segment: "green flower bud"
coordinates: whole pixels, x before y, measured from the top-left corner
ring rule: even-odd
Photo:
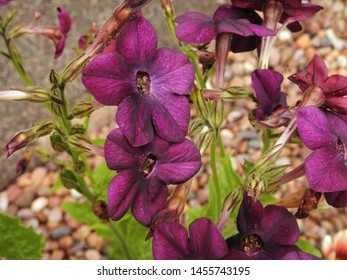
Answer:
[[[65,169],[60,172],[59,176],[62,183],[67,189],[79,189],[78,180],[75,175],[73,171]]]

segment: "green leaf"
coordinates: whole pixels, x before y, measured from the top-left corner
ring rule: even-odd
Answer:
[[[188,225],[194,221],[196,219],[203,217],[207,217],[207,215],[208,205],[204,205],[203,207],[198,207],[188,208],[187,211],[187,217],[188,215],[187,223]]]
[[[315,256],[319,258],[322,258],[322,255],[319,249],[318,249],[310,243],[309,242],[304,240],[300,238],[299,238],[295,245],[297,245],[303,252],[308,253]]]
[[[89,204],[80,203],[74,202],[67,202],[62,205],[62,208],[72,217],[76,220],[80,222],[84,223],[90,226],[91,226],[100,222],[100,219],[94,214],[92,210],[92,206]]]
[[[59,175],[55,183],[51,188],[50,190],[52,194],[53,193],[57,190],[62,187],[62,183],[60,178]]]
[[[116,174],[116,172],[111,170],[107,167],[106,162],[102,162],[93,172],[93,181],[95,182],[93,186],[94,192],[97,196],[97,199],[104,200],[102,201],[107,201],[107,192],[109,184],[113,178]]]
[[[92,144],[99,146],[104,147],[105,142],[105,138],[100,138],[98,139],[92,140]]]
[[[43,235],[36,233],[32,227],[25,227],[21,225],[18,218],[11,217],[0,213],[0,255],[4,257],[9,260],[28,260],[41,259],[41,253],[45,246],[45,239]]]

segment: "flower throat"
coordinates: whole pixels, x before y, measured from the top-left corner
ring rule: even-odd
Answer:
[[[136,84],[138,92],[143,95],[148,96],[150,92],[150,78],[148,73],[139,71],[136,75]]]

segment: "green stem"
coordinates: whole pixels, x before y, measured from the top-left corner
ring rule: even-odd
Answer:
[[[220,153],[221,157],[225,157],[225,152],[224,145],[222,139],[220,135],[220,134],[219,132],[217,138],[219,149],[220,149]]]
[[[77,179],[79,183],[80,190],[81,190],[83,195],[91,202],[94,203],[96,200],[94,196],[90,191],[87,185],[86,184],[84,179],[82,175],[76,174],[75,174]]]
[[[107,224],[109,225],[109,227],[114,235],[120,246],[120,248],[125,258],[125,259],[130,260],[134,259],[128,247],[123,233],[111,222]]]
[[[221,189],[217,172],[216,161],[216,140],[213,140],[211,144],[211,150],[210,161],[212,176],[216,190],[216,199],[218,212],[218,214],[220,210],[221,212],[222,206]]]

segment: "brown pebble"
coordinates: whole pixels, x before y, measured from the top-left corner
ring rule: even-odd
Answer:
[[[99,251],[100,251],[101,247],[102,249],[103,243],[103,238],[100,237],[94,232],[87,237],[87,243],[90,247],[95,249]]]
[[[36,194],[32,191],[23,191],[17,198],[14,202],[17,206],[22,208],[29,207],[34,199],[35,195]]]
[[[298,37],[295,43],[298,48],[303,49],[307,48],[309,45],[311,41],[309,34],[305,33],[304,33]]]
[[[23,187],[23,188],[31,185],[32,183],[30,176],[30,173],[24,173],[24,174],[20,176],[17,180],[17,182],[18,186]]]
[[[85,225],[81,225],[73,234],[74,239],[81,241],[84,241],[90,233],[90,229],[89,226]]]
[[[46,249],[49,250],[53,251],[54,250],[58,249],[58,242],[50,240],[47,240],[46,243]]]
[[[88,249],[85,253],[85,256],[87,260],[99,260],[101,259],[101,255],[100,254],[97,250],[91,249],[89,251]]]
[[[48,198],[48,207],[52,209],[52,208],[57,207],[61,205],[61,198],[58,196],[52,196]]]
[[[64,251],[59,249],[57,249],[53,251],[51,255],[51,259],[54,260],[62,260],[64,257]]]
[[[18,207],[14,204],[10,204],[7,210],[7,214],[12,215],[10,216],[15,216],[17,215]]]
[[[20,195],[22,191],[20,187],[18,185],[14,184],[10,186],[7,189],[7,197],[10,203],[11,202],[12,202]]]
[[[47,174],[47,169],[44,167],[38,167],[34,169],[31,175],[32,184],[35,188],[40,186],[43,180]]]
[[[47,221],[47,216],[42,212],[37,212],[36,214],[35,212],[35,216],[39,221],[41,223],[46,223]]]
[[[65,250],[71,247],[73,243],[73,239],[70,235],[66,235],[59,239],[58,243],[60,248]]]

